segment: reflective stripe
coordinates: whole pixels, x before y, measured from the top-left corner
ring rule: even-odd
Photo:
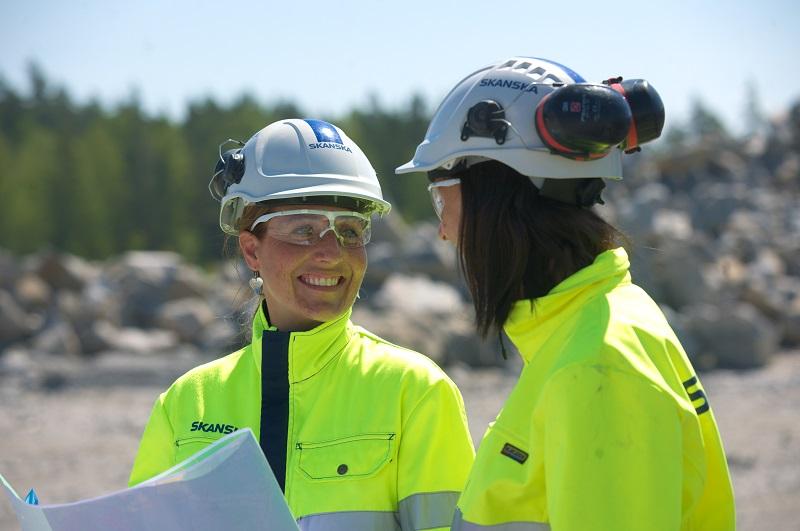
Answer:
[[[460,492],[446,491],[445,492],[425,493],[414,494],[405,498],[399,502],[399,513],[401,528],[405,531],[414,531],[442,527],[447,527],[451,524]]]
[[[350,512],[337,512],[317,514],[302,517],[297,521],[301,531],[388,531],[400,531],[401,527],[398,520],[397,513],[393,512],[361,511],[354,511]]]
[[[549,524],[538,522],[513,522],[491,525],[480,525],[465,521],[459,508],[456,508],[455,515],[451,529],[451,531],[480,531],[484,530],[499,531],[551,531]]]

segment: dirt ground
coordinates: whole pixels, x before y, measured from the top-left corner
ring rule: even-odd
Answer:
[[[205,360],[189,352],[153,357],[110,354],[90,361],[49,357],[31,358],[20,353],[8,352],[0,357],[0,471],[22,496],[34,486],[42,504],[73,501],[124,488],[141,432],[155,397],[180,373]],[[716,371],[701,376],[721,430],[733,476],[740,531],[800,530],[800,352],[778,354],[767,367],[749,372]],[[497,369],[477,370],[455,366],[448,371],[461,388],[467,406],[473,438],[478,443],[487,423],[493,419],[514,382],[514,372]],[[6,499],[0,500],[0,530],[19,529]]]

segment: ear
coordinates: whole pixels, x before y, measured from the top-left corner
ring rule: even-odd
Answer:
[[[243,257],[249,268],[253,271],[260,271],[260,263],[257,254],[260,244],[259,238],[251,232],[247,231],[240,231],[238,239],[240,248]]]

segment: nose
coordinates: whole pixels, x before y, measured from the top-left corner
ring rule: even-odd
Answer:
[[[338,259],[342,253],[342,249],[337,236],[332,229],[328,229],[321,236],[319,241],[314,245],[315,256],[316,256],[324,261],[332,261]]]
[[[438,227],[438,234],[439,238],[443,241],[447,241],[447,238],[443,226],[444,224],[441,220]]]

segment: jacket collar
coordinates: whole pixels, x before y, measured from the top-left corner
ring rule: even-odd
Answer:
[[[504,328],[510,340],[518,347],[524,362],[529,362],[540,346],[544,344],[555,331],[582,308],[590,299],[610,291],[619,284],[630,283],[629,260],[624,248],[618,248],[600,253],[592,264],[580,270],[557,285],[545,296],[534,299],[520,300],[513,304]]]
[[[308,331],[298,332],[289,332],[288,365],[290,383],[295,383],[306,379],[314,375],[318,372],[343,350],[353,333],[353,324],[349,321],[352,311],[352,307],[345,313],[336,319],[322,323],[318,326]],[[262,365],[263,334],[276,334],[287,333],[278,331],[276,327],[269,323],[263,311],[263,305],[259,305],[253,319],[252,351],[257,368],[260,374]],[[273,353],[277,355],[287,355],[287,353]]]

